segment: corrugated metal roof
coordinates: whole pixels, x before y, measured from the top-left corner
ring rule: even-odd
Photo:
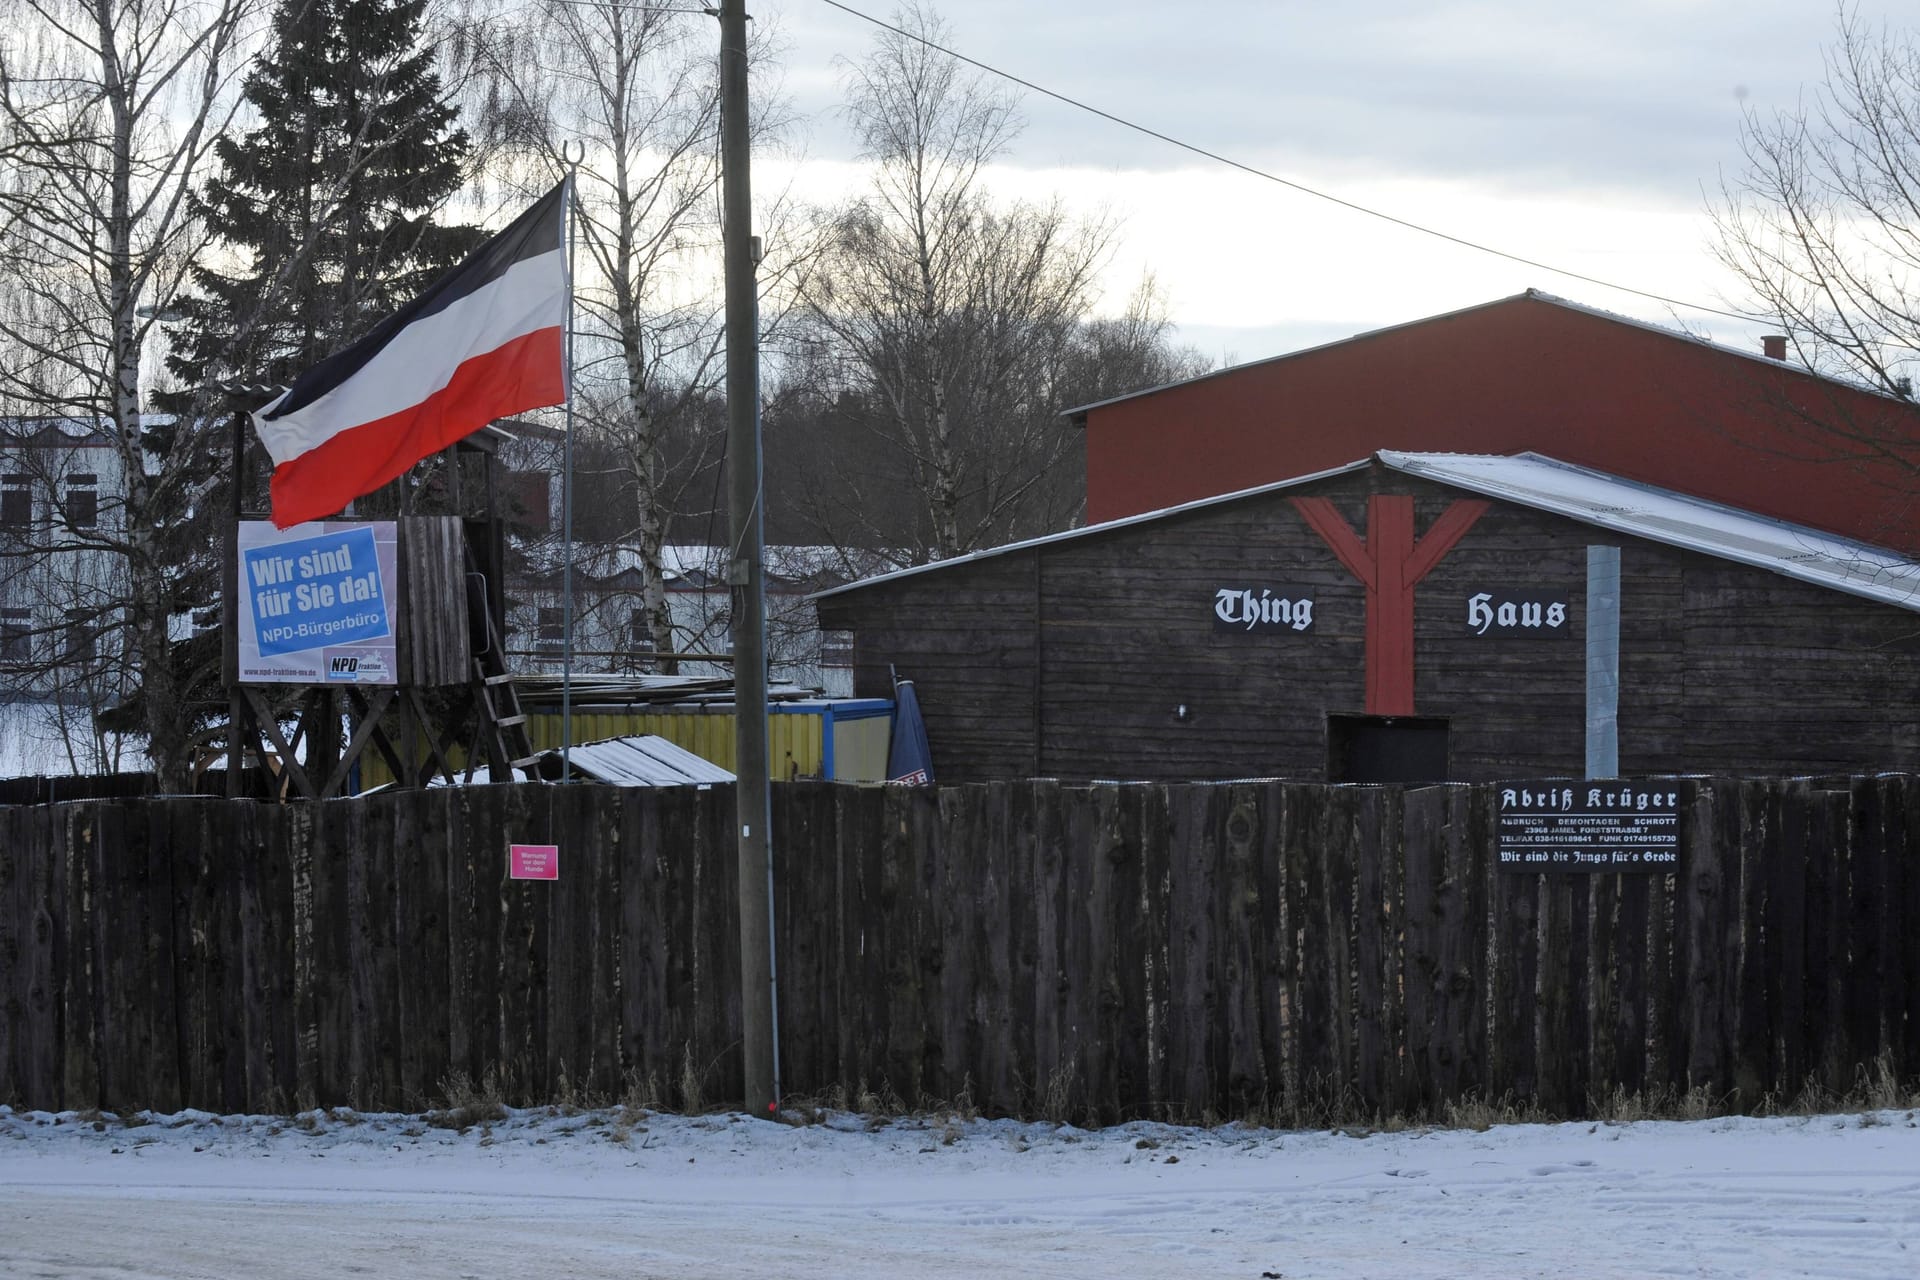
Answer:
[[[1530,453],[1509,456],[1381,451],[1376,456],[1389,468],[1630,535],[1758,567],[1815,584],[1920,612],[1920,564],[1861,542]]]
[[[1512,455],[1429,454],[1382,451],[1374,457],[1390,468],[1627,534],[1759,567],[1809,582],[1920,612],[1920,566],[1885,549],[1531,453]],[[1183,513],[1293,488],[1370,465],[1369,458],[1341,467],[865,579],[807,597],[816,600],[1023,550],[1105,533]]]
[[[734,782],[734,774],[663,738],[649,734],[614,738],[573,746],[568,757],[574,772],[618,786],[702,785]],[[561,753],[552,750],[543,755],[557,762]]]

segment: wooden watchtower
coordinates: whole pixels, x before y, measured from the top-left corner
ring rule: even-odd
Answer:
[[[244,523],[268,520],[264,454],[249,442],[244,412],[233,424],[233,505],[227,535],[223,619],[223,674],[227,692],[228,794],[239,795],[248,787],[246,761],[277,762],[282,795],[320,800],[348,793],[358,760],[375,750],[402,787],[422,786],[435,777],[468,782],[483,765],[492,781],[511,781],[534,757],[505,653],[505,527],[499,443],[508,436],[492,426],[417,464],[404,477],[354,504],[354,514],[298,528],[380,541],[380,580],[388,622],[374,676],[353,675],[350,658],[334,658],[319,679],[294,678],[256,662],[243,671],[243,627],[258,626],[253,603],[244,598],[241,541],[266,536],[265,526]]]

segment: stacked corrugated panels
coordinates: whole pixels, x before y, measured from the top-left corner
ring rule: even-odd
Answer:
[[[575,775],[619,786],[671,786],[734,782],[734,774],[657,735],[634,735],[575,745],[567,756]],[[541,775],[559,777],[561,752],[551,751],[542,754]]]

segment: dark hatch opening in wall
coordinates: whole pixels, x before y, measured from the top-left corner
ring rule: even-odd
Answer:
[[[1375,783],[1440,782],[1448,780],[1448,720],[1436,717],[1328,715],[1328,780],[1337,783]]]

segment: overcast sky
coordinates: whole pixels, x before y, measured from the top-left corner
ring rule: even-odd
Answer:
[[[1789,108],[1823,78],[1823,50],[1835,40],[1835,12],[1827,0],[1208,0],[950,0],[939,6],[955,47],[975,58],[1185,141],[1388,213],[1599,278],[1715,307],[1744,301],[1711,254],[1706,205],[1722,174],[1738,173],[1741,108]],[[1147,269],[1159,278],[1183,337],[1215,356],[1247,360],[1535,288],[1744,345],[1764,331],[1451,246],[1229,169],[1030,92],[1022,103],[1029,125],[992,179],[999,190],[1118,214],[1124,231],[1108,280],[1117,301]],[[783,91],[805,122],[802,192],[818,199],[857,188],[860,179],[842,117],[840,62],[870,48],[875,28],[818,0],[759,0],[748,8],[778,34]],[[1858,0],[1865,21],[1915,20],[1911,4]],[[847,0],[875,16],[892,16],[889,0]]]

